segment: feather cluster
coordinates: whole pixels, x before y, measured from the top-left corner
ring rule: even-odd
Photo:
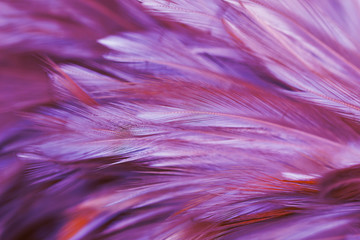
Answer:
[[[360,66],[359,16],[360,1],[356,0],[116,0],[2,0],[0,4],[0,175],[0,238],[5,240],[26,239],[86,240],[156,239],[181,240],[224,239],[291,240],[314,239],[360,239],[360,96],[359,92]]]

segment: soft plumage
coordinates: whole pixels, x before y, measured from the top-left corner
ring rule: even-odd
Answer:
[[[15,1],[5,0],[0,3],[0,169],[0,233],[1,239],[173,239],[284,239],[359,239],[360,193],[359,147],[360,139],[360,96],[358,90],[360,71],[358,14],[360,10],[360,1],[320,0],[270,0],[266,1],[248,0],[113,0]]]

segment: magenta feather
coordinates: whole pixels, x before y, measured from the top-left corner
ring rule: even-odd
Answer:
[[[359,1],[257,0],[136,0],[15,1],[5,0],[0,3],[0,169],[0,239],[180,239],[270,239],[289,240],[312,239],[359,239],[360,193],[359,149],[360,135],[360,99],[358,90],[360,71],[358,31]]]

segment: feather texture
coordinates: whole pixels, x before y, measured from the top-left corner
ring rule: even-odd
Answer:
[[[0,81],[1,86],[0,109],[0,167],[4,173],[0,177],[0,236],[5,239],[257,239],[357,239],[360,233],[358,226],[359,209],[359,144],[360,140],[358,78],[360,73],[358,31],[359,1],[299,0],[284,1],[230,0],[166,0],[118,1],[114,0],[38,1],[5,1],[0,4]]]

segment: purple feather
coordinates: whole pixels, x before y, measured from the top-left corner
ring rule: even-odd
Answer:
[[[170,240],[209,239],[303,240],[312,239],[360,239],[359,219],[360,215],[360,107],[359,82],[360,72],[359,1],[321,0],[317,1],[303,0],[137,0],[30,0],[3,0],[0,4],[0,171],[0,239],[42,239],[73,240],[166,239]]]

